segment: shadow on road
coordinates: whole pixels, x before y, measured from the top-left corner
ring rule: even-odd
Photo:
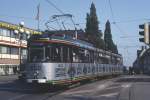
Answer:
[[[12,92],[20,93],[29,94],[40,94],[45,93],[56,92],[62,90],[63,90],[63,88],[54,86],[43,85],[33,84],[29,84],[25,82],[17,80],[13,80],[15,81],[8,82],[4,82],[2,83],[1,81],[0,86],[0,91],[5,92],[3,91]]]

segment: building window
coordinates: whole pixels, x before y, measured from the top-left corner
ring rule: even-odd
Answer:
[[[10,33],[12,38],[18,38],[18,35],[12,30],[11,29],[11,33]]]
[[[10,37],[10,30],[6,29],[2,29],[2,35],[8,37]]]
[[[22,49],[22,59],[27,59],[27,50],[26,49]]]
[[[2,28],[0,28],[0,36],[4,35],[3,34]]]
[[[11,50],[11,54],[18,55],[19,53],[19,48],[12,47]]]
[[[10,54],[10,48],[5,46],[0,46],[0,53],[3,54]]]
[[[22,55],[27,55],[27,50],[26,49],[22,49]]]

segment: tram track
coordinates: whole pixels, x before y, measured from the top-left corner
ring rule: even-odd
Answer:
[[[67,87],[68,88],[61,89],[63,90],[53,92],[53,94],[51,94],[40,100],[48,100],[52,97],[57,95],[65,93],[65,92],[70,90],[74,89],[78,88],[76,89],[83,87],[85,87],[92,84],[96,84],[96,82],[100,82],[100,80],[93,80],[95,81],[91,81],[86,83],[79,83],[73,84]],[[108,78],[110,79],[101,80],[102,84],[103,83],[110,81],[111,82],[116,80],[119,78]],[[106,85],[105,83],[106,86],[103,86],[103,84],[101,89],[103,89],[109,85],[111,84]]]
[[[90,87],[91,85],[89,84],[94,84],[98,82],[98,83],[105,82],[109,81],[116,80],[116,78],[110,79],[112,78],[103,78],[100,80],[95,80],[95,79],[91,81],[85,82],[81,83],[83,82],[72,84],[69,86],[61,86],[63,87],[59,86],[51,87],[48,89],[47,87],[47,91],[45,88],[40,88],[31,84],[27,84],[27,83],[16,80],[15,80],[11,82],[2,82],[2,84],[0,84],[0,95],[2,94],[6,94],[10,95],[8,97],[4,96],[4,99],[1,100],[51,100],[49,99],[57,97],[57,95],[60,96],[62,94],[71,90],[77,90],[75,89]]]

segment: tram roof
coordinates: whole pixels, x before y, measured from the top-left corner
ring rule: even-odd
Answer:
[[[87,42],[81,40],[69,38],[65,38],[56,36],[52,36],[51,38],[41,38],[35,41],[44,42],[54,42],[66,44],[77,46],[83,48],[94,50],[96,50],[96,48],[91,44]]]
[[[72,45],[79,47],[88,49],[101,52],[104,52],[109,55],[113,55],[118,57],[122,57],[121,56],[120,54],[116,54],[109,51],[105,51],[101,49],[96,48],[92,45],[94,44],[88,43],[88,42],[77,39],[69,38],[60,37],[56,36],[51,36],[53,37],[42,37],[36,40],[36,41],[41,42],[47,42],[60,43]]]

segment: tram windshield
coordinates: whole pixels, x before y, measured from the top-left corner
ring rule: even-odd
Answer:
[[[30,55],[30,62],[40,62],[44,60],[44,48],[39,48],[35,47],[37,48],[30,48],[30,53],[29,51]]]
[[[70,46],[70,47],[65,45],[53,44],[49,45],[39,46],[31,46],[28,52],[29,52],[28,61],[31,62],[67,62],[65,63],[69,62],[67,63],[72,62],[82,62],[86,60],[84,56],[84,52],[81,50],[83,52],[79,52],[79,48],[74,48]]]
[[[53,46],[49,45],[50,46],[44,46],[30,47],[29,51],[29,55],[28,60],[30,62],[61,62],[62,60],[62,56],[61,58],[62,52],[62,51],[61,47],[57,46]]]

